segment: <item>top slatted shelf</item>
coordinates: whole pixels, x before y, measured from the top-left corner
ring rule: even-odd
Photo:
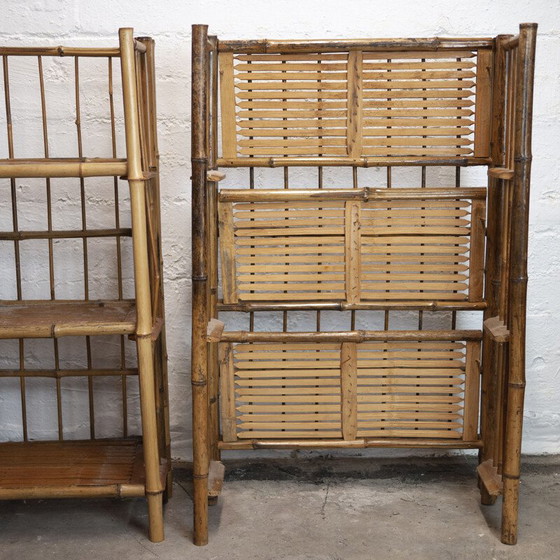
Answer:
[[[223,166],[348,165],[362,166],[396,164],[436,165],[446,164],[463,165],[488,163],[491,59],[491,41],[486,39],[464,40],[419,39],[399,41],[277,42],[257,41],[219,42],[220,87],[222,126],[222,156],[217,163]]]

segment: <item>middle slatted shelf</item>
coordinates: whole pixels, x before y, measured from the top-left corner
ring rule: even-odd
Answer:
[[[222,290],[221,310],[251,310],[251,304],[264,309],[317,308],[337,301],[343,309],[366,309],[398,306],[403,309],[482,309],[486,188],[352,189],[222,189],[218,199],[219,235]],[[223,448],[247,443],[295,440],[349,443],[372,440],[429,441],[452,445],[476,446],[478,441],[480,330],[355,331],[333,332],[220,332],[213,340],[219,340],[220,411]]]

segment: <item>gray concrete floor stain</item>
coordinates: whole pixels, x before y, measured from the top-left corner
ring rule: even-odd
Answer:
[[[166,541],[159,544],[151,544],[146,536],[147,516],[144,500],[90,500],[12,501],[0,503],[0,560],[73,559],[268,560],[560,560],[560,457],[527,458],[524,462],[521,496],[519,543],[511,548],[499,542],[500,503],[489,507],[480,505],[475,473],[476,461],[471,457],[445,457],[432,459],[383,459],[341,458],[304,460],[226,461],[227,474],[223,492],[217,504],[210,508],[210,545],[199,548],[191,544],[192,511],[191,488],[188,471],[178,469],[175,474],[174,495],[166,507]]]

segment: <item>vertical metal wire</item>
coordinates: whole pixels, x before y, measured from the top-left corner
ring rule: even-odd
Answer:
[[[7,133],[8,155],[10,159],[14,159],[13,122],[12,124],[8,55],[3,55],[3,69],[5,104]],[[28,441],[27,411],[26,400],[26,380],[24,375],[20,375],[20,386],[22,425],[22,436],[24,441]],[[20,253],[20,243],[18,239],[14,239],[14,252],[16,280],[16,288],[17,300],[22,301],[22,296],[21,262]],[[10,182],[12,213],[12,223],[14,232],[19,232],[17,203],[17,188],[15,179],[11,177]],[[24,373],[25,367],[25,352],[24,339],[18,339],[19,366],[20,372]]]

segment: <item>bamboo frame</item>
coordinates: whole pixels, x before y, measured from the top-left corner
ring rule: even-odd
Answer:
[[[119,46],[115,48],[0,48],[3,66],[9,159],[0,160],[0,177],[10,179],[14,230],[0,233],[1,242],[14,243],[17,300],[0,302],[0,338],[19,339],[19,369],[2,369],[0,378],[19,378],[21,392],[23,439],[21,443],[0,443],[0,454],[10,456],[10,465],[0,477],[0,499],[83,497],[147,497],[150,538],[154,543],[164,539],[162,500],[164,490],[169,495],[171,481],[159,206],[159,188],[155,101],[154,44],[150,38],[134,39],[132,28],[119,29]],[[37,57],[40,88],[44,158],[17,159],[14,147],[14,127],[11,114],[10,57]],[[66,56],[73,58],[78,158],[49,158],[48,116],[43,57]],[[110,123],[110,158],[89,158],[84,155],[80,102],[80,60],[84,57],[107,58]],[[58,441],[30,442],[27,414],[26,379],[38,377],[52,379],[56,387]],[[82,239],[84,288],[84,300],[68,300],[57,298],[53,240]],[[90,300],[88,240],[102,239],[115,241],[116,255],[117,294],[115,300]],[[71,378],[87,379],[91,439],[86,441],[65,441],[61,381]],[[20,245],[30,240],[44,240],[48,245],[50,300],[27,300],[23,295]],[[114,378],[120,383],[122,395],[122,439],[96,439],[96,405],[94,382],[95,377]],[[44,178],[47,192],[48,228],[42,231],[19,231],[18,222],[17,193],[15,179],[25,177]],[[79,187],[82,230],[54,230],[50,180],[57,177],[76,178]],[[86,205],[88,177],[112,177],[115,200],[115,227],[102,229],[88,228]],[[26,338],[53,338],[54,368],[28,369],[25,363]],[[80,336],[85,340],[88,367],[81,369],[61,367],[59,337]],[[94,335],[115,335],[120,349],[120,367],[95,367]],[[120,60],[126,158],[117,158],[117,127],[113,84],[115,79],[114,62]],[[142,438],[131,438],[129,433],[128,380],[137,380],[139,385]],[[124,299],[122,241],[129,238],[133,249],[134,299]],[[119,178],[126,178],[129,183],[132,227],[120,227]],[[136,341],[137,368],[127,364],[126,335]],[[15,475],[23,464],[30,465],[24,476]],[[84,459],[88,467],[79,467]]]
[[[193,368],[193,399],[195,486],[194,543],[205,544],[208,539],[208,502],[221,484],[205,484],[210,466],[222,451],[240,449],[360,448],[387,447],[480,449],[479,483],[482,503],[490,504],[503,492],[502,542],[513,544],[517,537],[519,458],[524,381],[524,344],[531,107],[536,24],[521,24],[519,36],[499,36],[494,39],[398,39],[314,41],[222,41],[207,37],[207,26],[193,26]],[[437,286],[454,294],[449,301],[429,294],[428,272],[437,252],[445,254],[445,237],[415,246],[403,224],[408,221],[425,227],[435,215],[447,225],[433,232],[449,236],[451,224],[458,225],[455,254],[442,267]],[[378,301],[362,297],[368,273],[377,280],[391,282],[390,274],[402,274],[397,286],[408,294]],[[205,174],[220,167],[247,168],[248,188],[225,189]],[[392,188],[392,168],[417,165],[421,170],[421,187]],[[461,187],[461,167],[488,165],[488,189]],[[455,166],[455,186],[432,189],[425,174],[429,166]],[[324,167],[351,167],[352,184],[323,188]],[[386,188],[358,184],[359,167],[386,167]],[[290,187],[291,167],[317,168],[317,185],[296,189]],[[348,330],[326,331],[320,327],[322,311],[347,311]],[[317,329],[304,332],[287,328],[293,311],[315,311]],[[256,189],[255,168],[283,168],[283,189],[267,182]],[[465,331],[457,328],[458,313],[468,310],[484,311],[481,330]],[[250,330],[225,331],[218,313],[247,313]],[[419,328],[399,331],[390,328],[394,311],[417,312]],[[357,329],[357,313],[383,312],[384,328],[376,331]],[[424,311],[445,312],[451,317],[449,330],[426,330]],[[281,312],[282,330],[256,330],[258,312]],[[218,90],[221,98],[222,152],[218,153]],[[447,355],[444,386],[438,360]],[[422,134],[417,117],[427,118],[424,127],[438,127]],[[380,209],[385,231],[368,208]],[[452,289],[450,270],[465,283]],[[469,235],[468,258],[462,253],[465,236]],[[444,138],[454,125],[456,142]],[[222,298],[218,299],[218,260]],[[470,199],[468,210],[458,196]],[[466,301],[457,300],[463,287]]]

